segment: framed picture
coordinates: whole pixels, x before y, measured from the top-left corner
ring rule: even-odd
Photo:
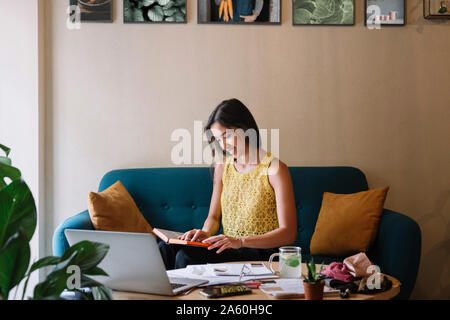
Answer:
[[[423,4],[424,14],[424,18],[427,19],[450,19],[450,10],[449,1],[447,0],[441,1],[443,0],[424,0],[424,6]]]
[[[381,25],[386,26],[404,26],[406,19],[405,0],[365,0],[365,26],[379,26]]]
[[[124,0],[123,11],[123,15],[124,23],[186,23],[186,0]]]
[[[293,25],[301,26],[310,25],[318,25],[349,26],[354,25],[355,21],[355,7],[354,0],[292,0],[293,14]]]
[[[232,24],[273,25],[281,25],[281,0],[197,0],[197,15],[199,24]]]
[[[70,0],[70,6],[78,6],[81,15],[80,20],[82,22],[112,22],[112,0]]]

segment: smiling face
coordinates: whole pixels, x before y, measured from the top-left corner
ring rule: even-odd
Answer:
[[[211,131],[215,138],[219,143],[221,148],[226,151],[230,154],[236,157],[237,155],[237,150],[238,138],[234,131],[237,127],[228,128],[224,126],[217,122],[216,122],[211,125]]]

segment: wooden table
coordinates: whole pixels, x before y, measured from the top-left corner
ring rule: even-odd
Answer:
[[[121,291],[113,291],[113,296],[115,300],[282,300],[266,294],[259,289],[252,289],[252,293],[247,295],[227,297],[216,299],[209,299],[200,294],[201,287],[193,290],[188,295],[167,296]],[[389,290],[375,294],[350,294],[350,298],[343,299],[336,293],[324,295],[324,300],[386,300],[394,298],[400,291],[401,283],[395,278],[386,275],[388,279],[392,281],[392,286]],[[303,300],[303,297],[295,297],[288,300]],[[278,262],[273,262],[274,269],[278,270]],[[303,273],[306,273],[306,265],[302,264]],[[260,261],[263,263],[268,267],[268,261]],[[238,263],[250,263],[248,262],[235,262]]]

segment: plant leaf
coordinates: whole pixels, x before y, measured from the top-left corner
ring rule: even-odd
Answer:
[[[92,291],[93,296],[94,300],[113,300],[112,292],[111,289],[108,288],[104,286],[97,286],[99,287],[94,287],[91,289]]]
[[[164,6],[168,4],[171,0],[157,0],[157,1],[160,6]]]
[[[34,233],[37,222],[37,217],[34,199],[29,188],[23,180],[19,179],[12,182],[4,188],[0,190],[0,246],[10,237],[21,229],[24,231],[26,238],[30,241]]]
[[[295,9],[302,8],[312,13],[315,10],[316,6],[315,2],[310,0],[294,0],[293,8]]]
[[[25,298],[25,295],[28,283],[31,273],[41,268],[57,264],[60,260],[60,257],[53,256],[49,256],[40,259],[32,264],[31,268],[28,272],[28,276],[23,287],[22,300]]]
[[[23,231],[21,231],[16,233],[8,239],[0,251],[0,294],[4,299],[8,299],[9,292],[13,287],[20,283],[20,282],[24,277],[29,265],[30,257],[30,248],[28,240]]]
[[[84,274],[81,277],[81,287],[83,288],[87,288],[87,287],[91,288],[96,287],[103,286],[103,284],[89,277]]]
[[[32,265],[29,271],[29,273],[31,273],[36,270],[41,268],[49,266],[58,264],[59,263],[61,258],[56,256],[48,256],[43,258],[42,258],[37,261],[34,263]]]
[[[176,1],[170,0],[169,1],[165,6],[164,4],[163,8],[164,10],[169,9],[175,6],[176,3],[174,2]]]
[[[97,266],[103,259],[106,255],[109,249],[109,245],[101,243],[88,241],[81,241],[68,248],[64,254],[62,255],[61,260],[65,260],[71,256],[76,252],[76,254],[71,260],[71,265],[76,265],[80,267],[82,274]]]
[[[0,156],[0,163],[2,163],[6,165],[11,166],[11,162],[12,163],[10,158],[2,156]]]
[[[7,157],[8,157],[11,150],[11,149],[2,144],[0,144],[0,149],[4,151],[6,156]]]
[[[142,9],[134,9],[133,14],[133,21],[138,22],[143,22],[144,20],[143,12]]]
[[[124,0],[124,5],[123,3],[124,8],[124,12],[123,10],[124,16],[124,20],[125,22],[129,22],[133,20],[133,8],[131,3],[130,0]]]
[[[66,289],[67,285],[67,281],[71,274],[67,273],[67,268],[71,263],[72,259],[76,256],[77,252],[73,252],[72,256],[66,259],[59,262],[55,267],[51,273],[47,276],[45,280],[37,284],[34,289],[33,295],[33,299],[45,299],[46,297],[50,297],[55,296],[59,297],[64,289]]]
[[[176,22],[184,22],[185,20],[185,15],[180,12],[179,12],[174,15]]]
[[[67,285],[67,281],[70,275],[65,273],[60,270],[56,273],[52,273],[42,282],[36,285],[34,289],[33,298],[39,300],[44,299],[48,297],[59,297],[66,287]]]
[[[146,7],[151,5],[155,3],[157,1],[155,0],[143,0],[143,3],[142,1],[143,6],[147,6]]]
[[[297,24],[309,24],[311,19],[311,12],[303,8],[295,8],[294,11],[293,16],[294,14],[294,23]]]
[[[124,9],[124,21],[127,22],[143,22],[144,20],[143,12],[142,9],[138,8],[128,7]]]
[[[108,276],[106,272],[97,266],[102,261],[109,249],[109,245],[90,241],[81,241],[68,248],[61,257],[53,270],[44,281],[38,284],[35,288],[33,299],[43,299],[47,297],[59,297],[64,290],[67,289],[67,282],[73,274],[67,273],[67,268],[72,265],[77,265],[80,269],[80,287],[100,287],[104,285],[86,275]],[[39,267],[55,264],[57,257],[49,257],[42,259],[33,265]],[[106,294],[106,292],[102,291],[98,295]],[[71,289],[72,291],[76,291],[80,288]]]
[[[20,170],[14,167],[3,162],[0,162],[0,190],[7,186],[6,182],[5,182],[4,178],[8,178],[12,180],[13,181],[21,178],[21,174]]]
[[[324,264],[323,260],[320,266],[319,273],[319,275],[321,275],[323,268]]]
[[[171,16],[175,14],[177,11],[178,13],[178,9],[176,8],[171,8],[167,9],[163,9],[164,15],[167,16]]]
[[[163,21],[164,17],[164,12],[161,6],[155,5],[155,6],[150,9],[149,9],[147,14],[150,20],[151,21],[158,22]]]
[[[109,276],[104,270],[98,267],[95,267],[85,272],[84,273],[84,274],[94,276]]]

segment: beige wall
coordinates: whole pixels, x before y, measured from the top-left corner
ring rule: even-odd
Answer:
[[[48,112],[47,117],[47,183],[48,229],[52,230],[66,218],[86,209],[87,193],[96,189],[101,178],[107,171],[118,168],[171,166],[170,152],[175,143],[170,141],[170,133],[177,128],[193,130],[194,120],[206,120],[212,110],[223,98],[238,97],[252,110],[260,128],[280,128],[280,159],[291,166],[321,166],[350,165],[362,169],[367,176],[370,188],[390,185],[386,207],[403,213],[420,221],[423,233],[423,261],[414,298],[450,297],[448,248],[450,197],[450,150],[448,145],[450,112],[449,23],[431,22],[422,19],[422,1],[408,1],[408,24],[404,27],[393,27],[373,32],[363,26],[363,5],[357,0],[355,27],[293,27],[291,23],[292,1],[283,1],[282,26],[235,26],[197,25],[196,20],[196,1],[188,1],[188,23],[184,25],[123,25],[122,20],[122,1],[115,1],[114,24],[84,24],[81,30],[71,31],[66,28],[65,10],[68,1],[52,0],[47,9]],[[432,257],[440,257],[438,265],[431,265]],[[51,231],[48,235],[48,251],[50,247]]]
[[[40,12],[38,6],[38,0],[1,0],[0,5],[0,122],[0,143],[12,148],[10,155],[13,165],[20,169],[23,177],[33,194],[38,212],[38,225],[30,243],[32,261],[37,260],[42,254],[44,248],[39,246],[44,241],[41,212],[44,204],[39,195],[42,193],[43,180],[42,161],[38,161],[41,155],[40,146],[39,119],[43,107],[39,87],[40,66],[38,62],[41,57],[38,53],[40,39],[41,24],[39,20]],[[38,272],[34,272],[30,279],[27,294],[31,296],[34,285],[38,283]],[[16,298],[20,298],[23,289],[19,289]],[[12,293],[9,298],[14,298]]]

